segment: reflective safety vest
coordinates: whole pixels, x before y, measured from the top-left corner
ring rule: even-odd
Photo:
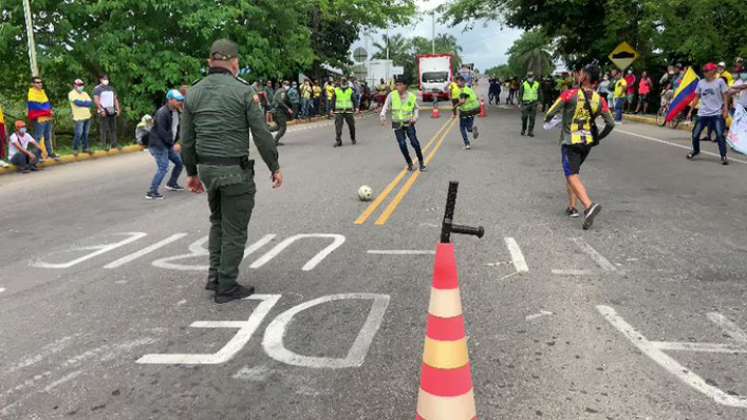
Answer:
[[[353,88],[348,87],[344,89],[339,88],[335,88],[335,109],[342,111],[353,110],[353,102],[352,98],[353,92]]]
[[[407,94],[407,99],[405,103],[402,103],[400,95],[398,91],[394,91],[391,95],[392,122],[398,122],[409,121],[413,119],[415,115],[415,109],[417,100],[415,95],[409,92]]]
[[[476,94],[472,88],[466,86],[463,88],[461,88],[461,94],[466,94],[467,96],[465,103],[459,106],[459,110],[464,112],[476,110],[480,107],[480,104]]]
[[[599,115],[601,108],[601,97],[597,92],[593,92],[591,96],[591,102],[590,107],[595,116],[590,116],[585,104],[585,97],[582,89],[578,89],[576,107],[570,128],[571,136],[571,144],[592,144],[594,140],[591,134],[591,123],[594,117]]]
[[[459,97],[461,93],[461,89],[456,82],[452,82],[450,86],[450,91],[452,100],[453,99],[459,99]]]
[[[523,93],[522,102],[534,102],[538,101],[539,97],[539,91],[540,85],[538,81],[536,81],[531,85],[527,80],[523,84]]]

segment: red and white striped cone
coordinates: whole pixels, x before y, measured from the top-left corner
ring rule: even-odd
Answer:
[[[457,266],[453,243],[440,243],[437,248],[432,289],[430,298],[420,386],[417,407],[417,420],[477,420],[473,387],[458,280]]]

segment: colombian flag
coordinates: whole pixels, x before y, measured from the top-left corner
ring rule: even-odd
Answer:
[[[3,110],[0,105],[0,159],[4,159],[6,156],[6,135],[5,120]]]
[[[30,88],[28,94],[27,100],[28,112],[28,119],[31,121],[35,121],[41,117],[52,117],[52,106],[44,90],[39,90],[34,88]]]
[[[695,92],[699,78],[691,66],[685,74],[680,85],[674,95],[666,118],[666,122],[670,122],[675,118],[687,107],[688,107],[695,97]]]

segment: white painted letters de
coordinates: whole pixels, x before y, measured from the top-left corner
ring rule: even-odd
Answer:
[[[141,232],[126,232],[124,233],[119,233],[116,235],[127,235],[128,237],[116,243],[109,243],[89,246],[73,248],[65,251],[93,251],[89,253],[67,262],[61,263],[49,263],[38,260],[31,263],[33,267],[52,269],[66,269],[97,256],[101,255],[145,237],[148,234]]]
[[[358,367],[362,365],[375,335],[379,329],[390,300],[389,295],[364,293],[350,293],[324,296],[295,306],[277,316],[267,327],[262,344],[267,354],[275,360],[291,365],[315,368],[339,368]],[[345,299],[360,300],[372,300],[371,308],[364,324],[345,358],[312,357],[298,354],[289,350],[284,346],[283,342],[288,326],[295,315],[312,307],[326,303]]]
[[[187,365],[202,364],[221,364],[230,360],[249,342],[253,334],[282,295],[264,295],[258,294],[250,296],[246,300],[260,300],[261,302],[253,312],[247,321],[197,321],[189,326],[196,328],[238,328],[237,333],[218,352],[210,354],[146,354],[135,362],[139,364],[183,364]]]

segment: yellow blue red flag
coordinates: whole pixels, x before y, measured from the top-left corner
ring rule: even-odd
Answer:
[[[666,117],[666,122],[670,122],[675,118],[686,108],[687,108],[694,99],[696,94],[696,89],[699,79],[699,78],[692,68],[691,66],[683,77],[683,78],[679,86],[675,92]]]

